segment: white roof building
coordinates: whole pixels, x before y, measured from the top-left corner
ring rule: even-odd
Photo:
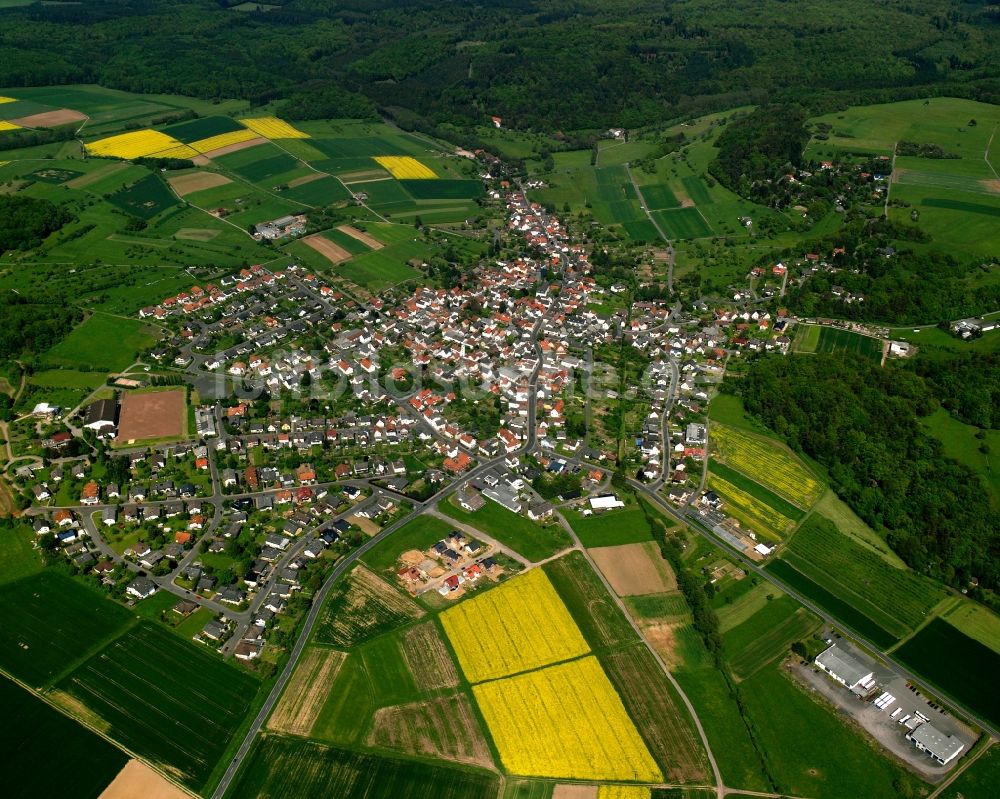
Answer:
[[[607,495],[603,496],[593,497],[589,499],[591,509],[596,510],[603,510],[624,507],[625,503],[620,500],[614,495]]]
[[[852,691],[861,686],[863,692],[872,686],[873,670],[848,653],[838,648],[834,644],[814,659],[816,666],[840,683]]]
[[[926,753],[941,765],[946,765],[963,751],[965,745],[953,736],[944,734],[929,723],[923,723],[905,737],[912,742],[916,748]]]

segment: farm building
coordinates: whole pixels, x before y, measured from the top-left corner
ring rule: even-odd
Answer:
[[[618,499],[614,494],[595,497],[589,499],[590,506],[592,510],[605,510],[624,507],[625,503]]]
[[[916,748],[926,753],[942,766],[950,762],[963,751],[965,745],[953,736],[944,734],[929,723],[923,723],[905,737],[912,742]]]
[[[116,399],[104,399],[91,403],[86,410],[84,427],[95,431],[100,435],[112,433],[117,422],[118,412],[118,407]]]
[[[848,689],[859,693],[863,693],[870,689],[873,683],[873,670],[848,653],[838,648],[834,644],[815,658],[815,663],[819,668]]]

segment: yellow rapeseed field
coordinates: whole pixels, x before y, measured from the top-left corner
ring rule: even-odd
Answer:
[[[205,153],[234,144],[256,138],[260,135],[249,129],[244,129],[216,135],[190,143],[191,147],[201,153]]]
[[[742,472],[763,485],[805,508],[809,507],[822,495],[823,486],[807,472],[794,458],[777,446],[733,428],[722,425],[713,425],[711,437],[721,458],[730,466]]]
[[[443,612],[440,618],[466,676],[473,683],[513,674],[582,655],[588,652],[589,648],[573,619],[542,569],[533,569],[525,574]]]
[[[473,691],[495,742],[505,769],[516,775],[571,779],[661,782],[663,777],[610,682],[595,657],[590,657],[475,686]]]
[[[767,504],[757,499],[743,490],[715,474],[709,473],[707,485],[721,496],[725,504],[723,511],[750,527],[755,532],[773,540],[782,538],[788,531],[793,521]]]
[[[598,791],[598,799],[651,799],[651,788],[640,786],[612,785],[601,785]]]
[[[4,120],[0,120],[0,131],[8,131],[12,130],[21,129],[21,126],[15,124]]]
[[[125,160],[153,156],[180,158],[188,158],[198,155],[196,151],[168,135],[152,129],[146,129],[112,136],[86,144],[86,149],[91,155],[121,158]]]
[[[308,134],[300,131],[288,123],[275,117],[254,118],[240,119],[240,123],[258,135],[271,139],[299,139],[310,138]]]
[[[15,98],[4,96],[0,96],[0,104],[15,102],[18,100]]]
[[[434,179],[438,176],[429,168],[414,158],[407,156],[380,156],[373,159],[397,179]]]

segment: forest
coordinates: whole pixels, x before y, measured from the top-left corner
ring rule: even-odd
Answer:
[[[1000,514],[991,507],[985,487],[968,468],[943,456],[941,444],[924,432],[918,421],[939,406],[935,391],[923,377],[907,369],[885,368],[853,354],[819,354],[808,357],[771,356],[755,361],[738,387],[747,411],[788,441],[792,448],[813,458],[827,470],[833,488],[873,530],[884,532],[891,547],[913,568],[955,586],[965,586],[973,576],[992,589],[1000,583]]]
[[[65,337],[82,316],[81,312],[56,300],[46,301],[28,298],[12,292],[0,294],[0,364],[24,356],[32,356],[44,352]]]
[[[47,200],[18,196],[0,196],[0,253],[16,249],[29,249],[38,245],[47,237],[72,219],[72,216],[64,206],[57,205]]]
[[[206,97],[239,97],[262,103],[300,91],[354,110],[372,104],[396,118],[469,128],[497,114],[512,128],[570,131],[618,126],[634,128],[747,103],[801,101],[828,107],[938,94],[1000,98],[1000,15],[988,3],[920,0],[876,4],[855,0],[838,3],[802,2],[792,6],[781,0],[759,0],[749,14],[746,6],[663,0],[499,0],[489,3],[456,3],[449,0],[287,0],[257,12],[232,9],[229,0],[92,0],[86,3],[39,3],[1,8],[5,44],[0,53],[0,84],[8,86],[90,83],[145,93],[175,92]],[[293,99],[286,112],[308,113],[308,105]]]

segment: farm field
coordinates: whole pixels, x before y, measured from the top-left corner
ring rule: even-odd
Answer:
[[[268,729],[296,735],[309,735],[323,707],[320,697],[335,680],[346,656],[343,652],[313,646],[305,651],[276,707],[267,721]]]
[[[747,491],[723,478],[717,473],[710,471],[706,485],[720,496],[724,503],[722,511],[735,518],[743,525],[772,542],[782,541],[794,525],[793,520],[785,516]]]
[[[820,620],[789,597],[783,596],[771,601],[745,621],[729,630],[723,638],[731,668],[738,678],[747,679],[776,659],[788,653],[790,645],[796,641],[805,639],[820,626]]]
[[[647,782],[660,780],[662,776],[609,680],[594,657],[585,658],[474,686],[473,691],[506,768],[515,775]]]
[[[880,648],[890,647],[899,637],[892,634],[866,615],[855,609],[853,605],[830,592],[824,587],[803,574],[785,560],[779,559],[770,562],[765,568],[792,589],[817,604],[840,621]]]
[[[685,783],[701,783],[710,779],[710,771],[701,741],[686,708],[654,658],[643,644],[637,643],[619,651],[600,655],[600,661],[629,715],[668,782]]]
[[[676,590],[676,579],[669,564],[660,554],[658,545],[651,541],[648,542],[590,549],[589,553],[616,593],[620,596],[631,596],[661,593]]]
[[[109,316],[102,313],[95,313],[74,328],[67,337],[50,349],[43,357],[46,361],[59,365],[75,366],[84,365],[108,371],[120,371],[133,362],[137,352],[153,344],[156,339],[147,332],[149,328],[141,321]]]
[[[942,618],[960,631],[996,652],[1000,653],[1000,616],[981,605],[971,601],[962,601],[944,614]]]
[[[417,243],[402,243],[359,255],[337,267],[337,273],[354,283],[375,292],[381,291],[391,286],[420,277],[422,273],[406,263],[415,258],[422,260],[427,257],[429,251],[425,244]]]
[[[475,683],[522,672],[585,654],[590,649],[543,570],[534,569],[487,592],[440,613],[440,620],[455,652],[462,670],[469,681]],[[487,628],[491,631],[489,636],[481,634]]]
[[[823,326],[800,324],[792,345],[793,351],[801,353],[815,353],[846,352],[857,353],[881,362],[883,348],[882,340],[851,331]]]
[[[878,555],[839,532],[830,520],[814,514],[802,526],[789,543],[782,555],[796,570],[826,587],[899,638],[923,623],[934,608],[946,595],[942,588],[907,569],[900,569],[890,566]]]
[[[0,529],[0,577],[0,585],[11,583],[41,571],[42,563],[40,556],[33,548],[35,536],[34,531],[27,522],[15,522]]]
[[[0,598],[6,606],[18,608],[18,612],[10,616],[0,630],[0,666],[19,680],[36,687],[47,685],[85,659],[121,633],[132,623],[132,616],[122,607],[60,573],[42,572],[0,587]]]
[[[158,175],[150,174],[135,183],[112,194],[107,198],[108,202],[127,213],[144,220],[149,220],[166,210],[177,205],[177,200],[162,179]]]
[[[922,784],[843,721],[834,710],[811,697],[777,666],[762,669],[742,684],[742,694],[762,750],[766,753],[767,767],[781,793],[825,799],[841,799],[846,796],[891,797],[902,795],[903,790],[916,791]]]
[[[719,461],[710,462],[709,471],[735,487],[794,522],[799,522],[807,513],[789,501],[771,491],[755,480]]]
[[[356,567],[347,579],[341,580],[331,592],[325,604],[314,635],[314,642],[341,647],[350,647],[421,617],[425,612],[408,597],[364,567]]]
[[[994,724],[1000,723],[1000,696],[991,685],[1000,667],[1000,654],[967,635],[943,619],[936,618],[914,636],[898,647],[893,654],[903,663]]]
[[[1000,779],[1000,749],[995,744],[940,794],[941,799],[991,799],[995,793],[997,784]]]
[[[822,484],[808,473],[804,465],[778,444],[726,425],[712,425],[710,439],[720,459],[729,466],[745,474],[768,489],[784,497],[799,507],[808,508],[818,499],[823,490]]]
[[[226,797],[268,796],[277,799],[310,796],[327,796],[342,799],[377,799],[395,797],[410,799],[495,799],[499,788],[497,776],[486,772],[424,764],[341,750],[316,743],[268,735],[256,742],[242,771]]]
[[[488,501],[485,506],[473,513],[468,512],[449,501],[439,504],[439,510],[456,521],[469,525],[482,531],[508,546],[529,560],[538,561],[546,558],[570,546],[571,542],[567,533],[558,525],[550,525],[543,527],[518,514],[514,514],[496,503]]]
[[[605,512],[589,517],[584,517],[574,512],[567,514],[567,518],[584,547],[605,547],[652,541],[652,534],[644,513],[639,508],[625,508]]]
[[[834,491],[828,488],[813,508],[813,512],[831,520],[840,532],[848,536],[860,545],[866,547],[878,555],[889,565],[900,568],[907,568],[903,560],[889,547],[885,540],[860,519],[846,503],[839,499]]]
[[[109,734],[136,752],[160,764],[196,789],[205,783],[250,706],[259,685],[254,677],[153,624],[143,622],[93,656],[59,684],[59,690],[68,694],[109,725]]]
[[[9,721],[0,733],[0,741],[5,761],[9,767],[4,779],[4,795],[13,799],[31,799],[50,796],[72,796],[81,799],[96,799],[128,761],[126,754],[77,722],[65,716],[7,678],[0,675],[0,703]],[[60,748],[58,769],[53,767],[53,744]]]
[[[32,385],[47,387],[87,389],[94,389],[102,386],[106,382],[105,375],[99,372],[84,372],[67,369],[53,369],[34,373],[27,380]]]

